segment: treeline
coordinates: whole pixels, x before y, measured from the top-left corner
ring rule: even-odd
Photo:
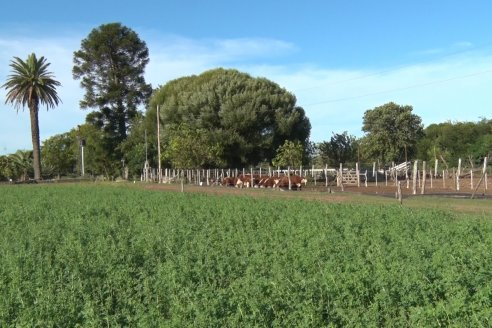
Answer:
[[[484,156],[490,158],[492,154],[492,120],[484,118],[477,122],[448,122],[430,125],[422,130],[421,136],[417,138],[414,146],[408,148],[407,160],[417,159],[429,162],[437,160],[447,168],[456,167],[460,157],[465,165],[472,168],[479,166],[483,163]],[[405,161],[405,147],[397,148],[392,155],[381,158],[378,154],[377,145],[369,143],[372,141],[366,136],[358,138],[345,132],[333,134],[330,140],[322,142],[316,145],[317,154],[313,158],[314,162],[319,165],[327,164],[335,168],[341,163],[353,165],[357,162],[370,163],[376,161],[384,165],[393,162],[399,163]],[[381,153],[385,150],[387,146],[382,146]]]
[[[110,177],[124,176],[125,167],[130,178],[139,178],[146,158],[152,167],[156,167],[157,152],[155,130],[155,109],[146,115],[139,115],[128,138],[120,145],[124,155],[123,160],[118,162],[109,160],[100,141],[102,137],[101,132],[88,123],[65,133],[44,140],[42,148],[43,168],[45,178],[74,177],[81,175],[81,140],[85,140],[84,155],[85,173],[92,176],[99,175]],[[422,134],[414,146],[407,150],[409,155],[408,160],[418,159],[431,162],[436,159],[446,167],[456,167],[460,157],[466,166],[473,168],[481,165],[484,157],[492,157],[492,121],[484,118],[477,122],[448,122],[430,125],[422,130]],[[303,147],[297,147],[297,154],[301,153],[294,164],[302,163],[308,165],[337,167],[341,163],[349,166],[359,162],[368,163],[379,160],[370,151],[374,148],[366,149],[367,137],[357,138],[345,132],[331,134],[331,139],[315,144],[309,142],[308,151]],[[205,163],[208,157],[202,153],[207,151],[206,143],[211,141],[206,139],[204,144],[191,130],[182,131],[174,138],[170,146],[164,142],[163,151],[163,166],[172,167],[173,163],[169,161],[167,153],[173,151],[180,155],[172,161],[188,161],[188,165],[198,164]],[[33,174],[32,165],[32,152],[20,150],[13,154],[0,157],[0,179],[26,180]],[[403,148],[380,164],[388,164],[392,161],[401,162],[405,161],[405,149]],[[222,158],[218,157],[209,161],[217,167],[235,167],[220,165]],[[184,142],[186,136],[190,136],[190,146],[179,145],[176,138]],[[194,144],[197,148],[204,147],[193,162]],[[245,162],[243,166],[261,164],[261,162]],[[145,147],[145,131],[147,129],[147,153]],[[274,160],[266,164],[278,164]],[[242,167],[240,162],[237,167]]]
[[[236,70],[219,68],[196,75],[179,78],[156,88],[146,83],[143,75],[149,59],[147,46],[134,31],[118,23],[103,24],[92,30],[74,54],[73,78],[78,80],[85,93],[79,104],[82,110],[90,110],[86,117],[86,122],[67,132],[45,139],[40,147],[37,119],[38,106],[30,106],[33,141],[33,151],[19,151],[14,154],[0,157],[0,180],[21,180],[70,176],[103,176],[109,179],[120,177],[139,179],[145,163],[154,169],[161,163],[163,167],[182,168],[238,168],[262,165],[286,166],[315,165],[336,167],[341,163],[348,165],[358,162],[378,162],[382,164],[415,159],[428,160],[437,159],[452,167],[459,157],[475,165],[492,151],[492,121],[484,119],[478,122],[450,122],[431,125],[424,129],[421,118],[413,113],[413,107],[391,102],[366,111],[363,118],[363,138],[357,138],[345,132],[333,133],[330,139],[319,143],[309,142],[311,124],[303,108],[298,105],[295,95],[268,79],[254,77]],[[33,53],[25,62],[16,57],[11,64],[12,72],[4,86],[8,91],[7,102],[12,103],[17,109],[26,105],[25,99],[48,92],[51,98],[32,99],[27,104],[57,105],[56,87],[59,83],[47,69],[49,65],[42,56],[39,61]],[[37,65],[43,69],[36,89],[30,93],[25,87],[36,72],[28,69]],[[48,89],[45,81],[52,81]]]

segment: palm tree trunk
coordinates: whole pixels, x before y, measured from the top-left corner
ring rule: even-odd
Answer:
[[[33,158],[34,180],[41,180],[41,165],[40,142],[39,124],[38,115],[38,105],[33,105],[30,109],[31,130],[33,150]]]

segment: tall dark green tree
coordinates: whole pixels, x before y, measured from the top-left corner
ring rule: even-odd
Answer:
[[[264,78],[254,78],[249,75],[235,70],[214,69],[197,76],[184,77],[170,82],[155,92],[152,98],[147,116],[155,121],[157,104],[161,106],[162,138],[163,149],[173,140],[173,134],[181,133],[186,126],[186,131],[200,130],[206,136],[200,139],[205,149],[215,152],[215,156],[219,156],[219,162],[229,167],[239,167],[247,165],[255,165],[260,162],[270,162],[274,157],[278,148],[287,140],[299,141],[305,150],[307,147],[311,125],[302,107],[297,105],[295,96],[275,83]]]
[[[391,102],[366,111],[363,118],[363,125],[362,129],[366,134],[363,143],[364,151],[379,159],[383,162],[408,160],[415,152],[417,143],[423,135],[423,127],[421,117],[412,113],[413,107],[408,105],[402,106]]]
[[[120,160],[121,155],[114,151],[121,142],[126,139],[130,123],[137,113],[140,105],[146,105],[152,92],[151,86],[145,82],[144,75],[145,68],[149,60],[149,55],[147,46],[134,31],[118,23],[111,23],[102,25],[92,30],[86,39],[82,40],[80,50],[74,52],[73,78],[81,80],[81,85],[85,90],[85,97],[79,102],[82,109],[92,108],[96,110],[88,115],[87,122],[97,127],[103,131],[105,147],[109,153],[114,155],[116,160]]]
[[[41,158],[40,143],[39,120],[38,115],[39,109],[39,105],[46,105],[48,109],[57,106],[61,100],[58,96],[56,88],[61,85],[48,70],[49,64],[43,56],[38,59],[34,53],[28,56],[26,62],[16,56],[11,62],[12,74],[8,76],[6,83],[1,86],[7,90],[6,103],[10,103],[14,105],[17,111],[22,107],[28,107],[30,114],[32,144],[33,146],[33,159],[32,163],[34,171],[34,179],[37,180],[41,178]]]

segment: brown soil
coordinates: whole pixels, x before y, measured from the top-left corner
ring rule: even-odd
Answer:
[[[386,183],[368,183],[367,187],[362,183],[360,187],[353,185],[347,185],[342,189],[330,183],[327,187],[324,183],[317,182],[316,187],[312,182],[298,191],[288,192],[270,189],[246,188],[241,189],[232,187],[184,185],[184,190],[188,192],[198,192],[219,195],[229,194],[234,195],[245,195],[267,197],[297,198],[318,199],[326,201],[330,201],[341,202],[350,200],[350,196],[354,194],[371,195],[389,197],[395,198],[397,188],[394,181]],[[469,179],[460,181],[460,190],[456,190],[456,186],[450,178],[443,185],[443,180],[433,181],[432,186],[428,180],[425,187],[424,195],[435,196],[441,196],[459,198],[470,198],[474,190],[471,186]],[[171,191],[181,191],[181,185],[179,184],[148,184],[145,188],[154,190]],[[475,198],[492,198],[492,179],[489,178],[487,191],[485,190],[483,181],[475,194]],[[413,196],[413,189],[411,180],[407,185],[407,181],[401,181],[402,198],[407,198]],[[416,195],[422,195],[422,187],[417,185],[416,191]],[[475,188],[478,180],[473,182]],[[326,197],[329,193],[330,197]]]

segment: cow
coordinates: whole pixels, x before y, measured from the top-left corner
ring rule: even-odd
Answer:
[[[258,175],[254,175],[251,178],[251,174],[246,174],[244,175],[239,175],[236,180],[235,185],[236,187],[241,188],[246,187],[246,188],[258,186],[260,180],[260,176]]]
[[[303,177],[296,175],[291,175],[290,177],[290,181],[291,189],[300,190],[301,190],[303,184],[306,185],[307,181],[307,179]],[[277,179],[274,188],[285,189],[285,188],[289,188],[289,177],[284,175],[285,176],[279,177]]]
[[[222,186],[227,186],[227,187],[231,186],[235,186],[236,182],[236,178],[234,177],[226,177],[224,178],[223,178],[220,184]]]
[[[272,188],[275,186],[277,177],[273,177],[265,176],[261,178],[259,182],[259,187],[262,188]]]

